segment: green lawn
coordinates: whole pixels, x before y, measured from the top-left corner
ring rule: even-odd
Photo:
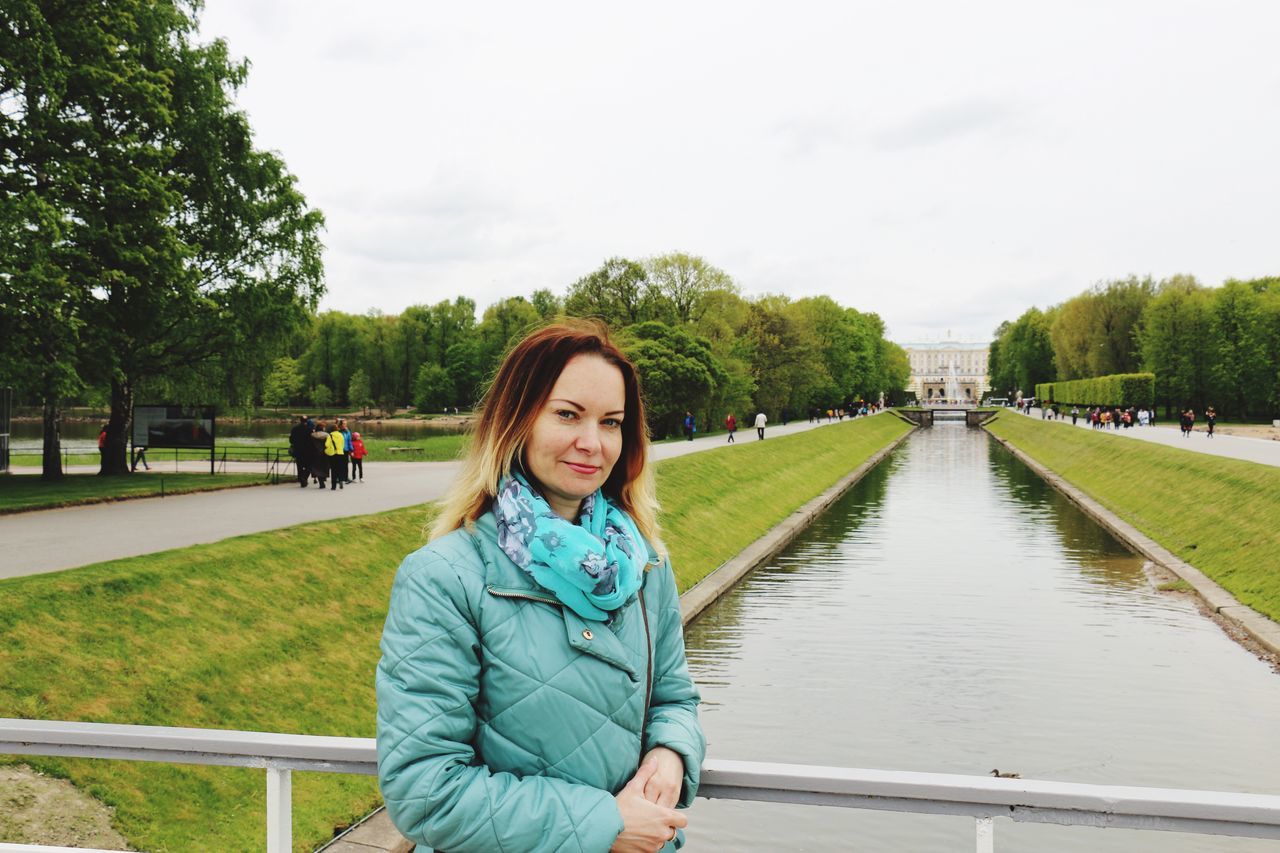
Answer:
[[[263,475],[255,474],[165,474],[154,473],[120,477],[99,477],[95,474],[70,474],[58,483],[46,483],[36,475],[0,475],[0,514],[94,503],[125,499],[260,485],[268,482]]]
[[[1048,421],[1003,413],[986,427],[1076,486],[1160,544],[1216,581],[1243,603],[1280,622],[1280,474],[1280,468],[1219,457],[1071,427],[1069,423]]]
[[[373,674],[390,585],[402,556],[420,546],[431,505],[281,529],[194,547],[4,582],[0,629],[0,716],[202,727],[368,737],[374,734]],[[666,536],[683,590],[910,427],[888,416],[849,422],[805,433],[667,460],[657,468]],[[39,770],[66,777],[116,809],[116,826],[135,847],[148,850],[260,850],[265,827],[263,771],[129,762],[23,758]],[[331,828],[367,812],[380,802],[376,782],[369,778],[299,772],[292,783],[296,850],[309,850],[330,836]]]

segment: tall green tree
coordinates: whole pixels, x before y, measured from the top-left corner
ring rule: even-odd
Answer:
[[[87,379],[111,389],[111,413],[101,474],[127,474],[126,445],[135,391],[150,381],[196,386],[214,363],[225,376],[245,376],[255,390],[280,341],[298,328],[321,292],[320,215],[309,209],[278,156],[255,150],[247,118],[232,104],[232,93],[244,82],[247,65],[230,59],[223,42],[195,43],[197,3],[186,0],[117,0],[106,14],[101,5],[82,2],[5,4],[5,38],[38,35],[44,43],[36,53],[61,73],[55,96],[45,97],[37,114],[5,111],[5,120],[26,127],[12,134],[41,137],[41,155],[62,189],[47,196],[48,213],[66,227],[43,233],[68,285],[60,310],[75,314],[76,353],[56,356],[64,364],[79,364]]]
[[[1144,370],[1155,374],[1156,403],[1164,405],[1166,417],[1170,417],[1173,407],[1193,406],[1201,412],[1208,403],[1211,365],[1214,348],[1210,326],[1211,293],[1190,276],[1175,276],[1160,283],[1154,296],[1144,309],[1138,335]]]
[[[650,432],[658,437],[677,433],[685,412],[705,412],[709,400],[717,388],[726,378],[723,368],[715,358],[707,341],[698,337],[682,326],[672,326],[656,321],[648,321],[627,327],[619,335],[619,344],[636,366],[642,378]],[[706,430],[706,419],[699,418]]]
[[[1266,289],[1250,282],[1229,280],[1216,290],[1212,303],[1210,324],[1214,355],[1213,373],[1214,393],[1224,414],[1240,417],[1264,413],[1274,379],[1274,368],[1266,359],[1268,347],[1264,306]]]
[[[657,319],[654,303],[654,291],[649,282],[647,270],[640,263],[621,257],[614,257],[605,261],[600,268],[574,282],[569,288],[564,303],[564,311],[571,316],[601,318],[612,328],[618,329],[644,320]]]
[[[706,310],[705,298],[713,291],[736,291],[736,285],[726,272],[710,264],[703,258],[682,252],[674,252],[649,259],[644,266],[656,299],[668,302],[678,321],[684,323],[697,322]]]

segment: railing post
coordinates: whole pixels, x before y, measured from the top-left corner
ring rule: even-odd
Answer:
[[[291,783],[291,770],[268,766],[266,791],[267,797],[267,853],[292,853]]]
[[[975,818],[976,830],[976,853],[994,853],[994,829],[993,818],[989,817]]]

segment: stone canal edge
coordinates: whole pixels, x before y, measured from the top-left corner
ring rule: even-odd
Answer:
[[[686,626],[752,571],[776,555],[823,511],[883,460],[916,430],[912,429],[879,450],[832,486],[794,511],[775,527],[717,568],[681,595],[682,623]],[[404,853],[412,849],[411,843],[402,838],[391,823],[384,808],[380,808],[319,849],[325,853],[373,853],[377,851]]]
[[[987,434],[1080,508],[1085,513],[1132,549],[1157,565],[1188,583],[1208,608],[1238,628],[1270,654],[1280,656],[1280,625],[1240,602],[1230,593],[1193,566],[1175,555],[1060,476],[1029,456],[1005,439],[985,430]]]

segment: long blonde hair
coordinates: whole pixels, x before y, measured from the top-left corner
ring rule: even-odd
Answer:
[[[625,401],[622,452],[601,490],[631,516],[641,533],[656,550],[662,552],[653,469],[648,460],[649,439],[642,396],[635,366],[608,338],[607,326],[595,321],[564,321],[533,331],[509,351],[485,393],[472,434],[470,449],[431,529],[431,540],[464,526],[470,529],[474,521],[485,513],[496,496],[500,480],[522,463],[525,445],[557,379],[570,359],[583,354],[597,355],[620,370],[624,381]]]

